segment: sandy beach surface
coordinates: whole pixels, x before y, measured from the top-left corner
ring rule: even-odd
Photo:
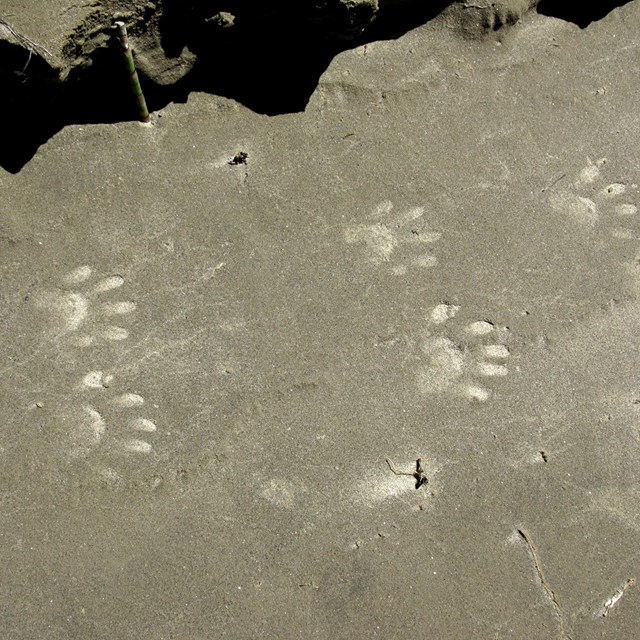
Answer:
[[[336,55],[302,112],[264,116],[228,98],[199,92],[152,114],[151,121],[66,126],[17,173],[0,170],[0,541],[0,636],[5,639],[143,640],[249,638],[634,639],[640,626],[640,386],[640,270],[638,66],[640,3],[635,0],[584,28],[534,11],[486,39],[466,39],[436,19],[394,40],[371,42]]]

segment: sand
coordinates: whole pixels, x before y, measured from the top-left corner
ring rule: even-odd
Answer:
[[[0,172],[1,367],[0,478],[1,538],[0,627],[6,639],[423,638],[635,638],[640,621],[639,578],[640,501],[638,352],[640,340],[638,181],[637,58],[640,3],[632,2],[585,28],[534,12],[488,39],[469,41],[437,19],[395,40],[367,43],[334,58],[303,112],[268,117],[229,99],[201,92],[153,114],[149,126],[133,122],[67,126],[45,144],[19,173]],[[416,459],[428,480],[416,489]]]

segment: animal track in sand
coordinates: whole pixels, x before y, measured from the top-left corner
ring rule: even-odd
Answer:
[[[605,157],[594,162],[588,159],[588,163],[574,178],[569,188],[564,189],[558,188],[550,191],[549,201],[552,208],[562,214],[567,215],[585,227],[595,228],[606,220],[609,236],[620,239],[638,239],[635,231],[629,227],[629,222],[638,214],[638,206],[634,204],[636,184],[629,185],[624,182],[607,182],[602,173],[609,173],[609,163]]]
[[[426,395],[449,394],[483,402],[489,398],[491,392],[485,385],[489,380],[509,375],[506,363],[510,355],[509,343],[510,331],[506,328],[500,328],[487,320],[480,320],[461,325],[453,320],[460,310],[459,306],[446,303],[441,303],[432,309],[427,320],[427,328],[420,345],[424,361],[417,374],[417,382],[419,390]]]
[[[64,417],[69,426],[68,435],[70,439],[69,454],[72,459],[87,459],[93,454],[97,455],[101,461],[108,460],[106,464],[98,464],[97,468],[105,475],[115,478],[119,474],[109,465],[126,455],[144,455],[152,453],[153,447],[149,441],[157,429],[155,422],[138,414],[145,403],[144,397],[135,393],[117,391],[114,386],[114,376],[99,370],[87,372],[77,386],[78,405],[70,407],[69,415]]]
[[[376,207],[368,222],[348,226],[345,231],[345,239],[348,244],[359,244],[364,245],[369,261],[376,265],[389,267],[393,274],[400,275],[406,274],[410,267],[423,268],[431,268],[437,264],[437,258],[426,250],[426,246],[438,242],[442,233],[430,229],[425,218],[425,207],[414,207],[400,214],[392,215],[394,205],[389,201],[384,201]]]
[[[68,340],[72,346],[87,347],[100,340],[109,341],[121,341],[128,337],[128,329],[110,322],[114,318],[126,316],[134,311],[136,307],[135,302],[109,299],[110,294],[124,285],[124,277],[117,275],[96,279],[90,266],[84,265],[73,270],[64,277],[59,288],[38,293],[34,298],[36,306],[46,311],[51,333],[57,338]]]
[[[122,484],[144,469],[139,461],[153,453],[153,441],[157,424],[141,411],[145,401],[142,396],[118,385],[115,377],[123,368],[116,363],[124,351],[93,349],[103,343],[121,345],[129,336],[129,331],[114,322],[114,318],[124,319],[135,311],[137,305],[116,295],[126,282],[121,275],[96,276],[92,267],[83,264],[62,277],[60,287],[35,293],[34,302],[44,320],[44,338],[61,348],[36,353],[35,357],[49,358],[50,367],[38,367],[38,379],[44,370],[48,374],[40,383],[39,420],[46,425],[43,454],[57,460],[81,462],[91,476],[100,476],[112,484]]]

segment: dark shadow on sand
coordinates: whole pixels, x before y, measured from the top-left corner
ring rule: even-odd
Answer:
[[[583,29],[592,23],[602,19],[608,15],[611,11],[630,2],[632,0],[601,0],[592,3],[587,0],[542,0],[538,5],[537,9],[540,14],[561,19],[565,21],[571,22]]]
[[[336,55],[343,51],[369,42],[397,39],[410,30],[430,21],[451,4],[452,0],[438,0],[399,10],[381,9],[377,19],[362,35],[346,41],[327,37],[326,33],[307,25],[269,18],[257,11],[240,17],[232,29],[218,29],[213,33],[197,15],[180,11],[180,4],[175,1],[166,3],[162,42],[166,56],[178,56],[186,45],[197,57],[196,65],[189,74],[174,85],[162,87],[141,75],[140,79],[150,112],[157,111],[172,102],[185,102],[193,90],[232,98],[255,112],[272,116],[304,110],[322,75]],[[18,173],[41,146],[65,126],[73,124],[102,124],[136,120],[136,111],[123,67],[121,52],[113,42],[108,46],[97,50],[92,58],[92,64],[72,71],[63,83],[43,58],[18,46],[0,43],[0,120],[3,128],[0,149],[0,166],[12,173]],[[626,2],[601,2],[595,9],[585,2],[559,2],[555,0],[542,0],[538,12],[569,20],[583,27]]]

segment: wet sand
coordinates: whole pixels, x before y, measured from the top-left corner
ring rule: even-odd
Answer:
[[[640,525],[638,348],[640,338],[638,185],[637,56],[640,4],[634,1],[586,29],[534,13],[486,42],[465,41],[436,20],[394,41],[372,43],[340,54],[326,71],[305,112],[267,118],[230,100],[199,93],[154,115],[151,124],[67,126],[16,175],[0,174],[3,197],[0,236],[3,416],[0,430],[2,566],[0,626],[5,638],[405,638],[634,638],[640,621],[637,586]],[[418,457],[428,482],[417,488],[413,474]]]

